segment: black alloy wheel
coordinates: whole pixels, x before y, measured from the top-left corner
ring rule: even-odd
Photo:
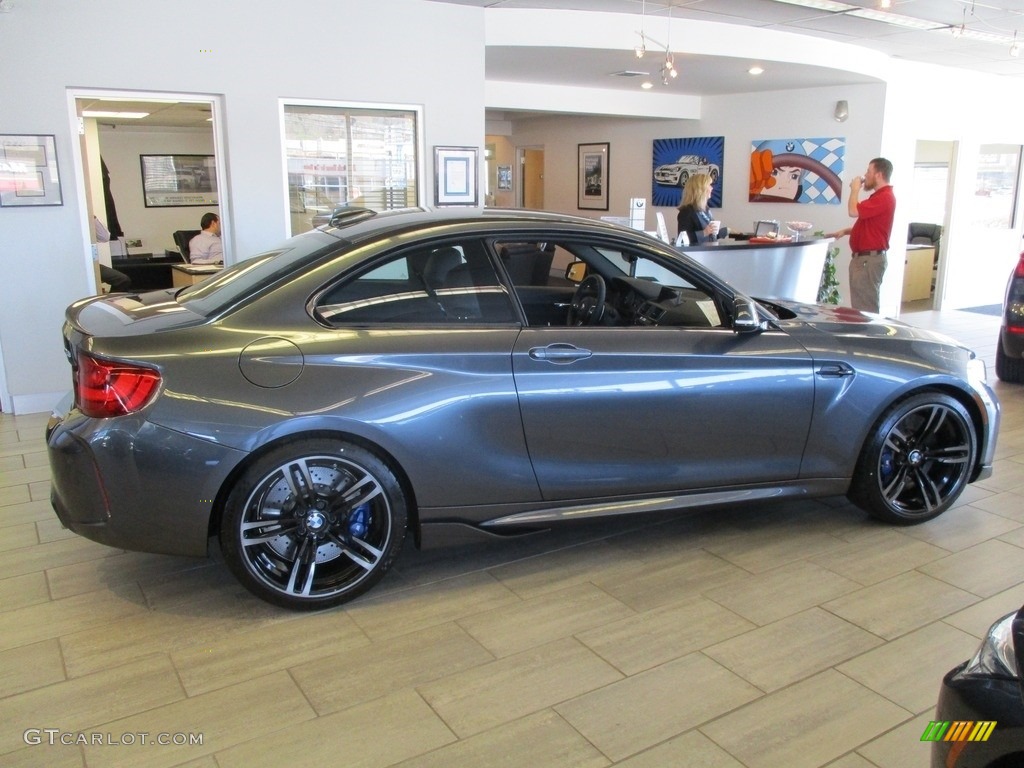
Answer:
[[[364,593],[381,579],[397,557],[406,532],[407,506],[399,482],[387,465],[362,447],[325,439],[305,439],[286,444],[261,457],[242,476],[228,496],[220,533],[221,548],[229,568],[247,589],[270,603],[290,609],[311,610],[335,606]]]
[[[971,418],[962,404],[952,397],[938,392],[925,392],[896,403],[884,416],[867,439],[851,486],[850,497],[853,502],[877,518],[894,524],[909,525],[933,519],[951,506],[966,486],[976,462],[977,442]]]

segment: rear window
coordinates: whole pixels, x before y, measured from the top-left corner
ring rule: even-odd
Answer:
[[[338,252],[340,240],[317,231],[311,231],[290,239],[280,248],[260,254],[223,270],[212,277],[194,286],[184,289],[177,294],[177,301],[199,315],[206,317],[218,314],[284,277],[300,271],[328,254]]]

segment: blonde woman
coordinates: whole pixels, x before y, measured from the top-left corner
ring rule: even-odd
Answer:
[[[708,174],[695,174],[688,179],[683,190],[682,199],[677,215],[678,233],[686,232],[691,245],[713,242],[719,237],[725,237],[727,233],[725,229],[719,230],[717,222],[713,222],[708,209],[708,202],[712,193],[713,181]]]

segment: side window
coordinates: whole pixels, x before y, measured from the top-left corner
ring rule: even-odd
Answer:
[[[471,241],[404,250],[372,268],[346,280],[325,292],[317,302],[313,313],[319,320],[335,327],[357,324],[385,324],[400,325],[468,323],[510,323],[516,320],[512,304],[481,244]]]

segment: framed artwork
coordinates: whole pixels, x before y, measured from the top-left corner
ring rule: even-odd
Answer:
[[[714,137],[694,137],[654,140],[652,156],[652,206],[678,207],[682,201],[683,189],[691,176],[702,173],[710,176],[713,182],[712,193],[708,203],[708,208],[719,208],[722,204],[722,183],[724,164],[724,136]]]
[[[217,206],[218,202],[216,168],[214,155],[140,155],[140,159],[145,207]]]
[[[0,134],[0,207],[37,206],[58,206],[63,205],[55,147],[54,135],[24,135]]]
[[[610,143],[605,143],[578,144],[578,208],[608,211],[609,207],[608,196]]]
[[[748,202],[764,202],[839,205],[842,197],[841,175],[844,168],[845,138],[801,138],[777,140],[761,140],[752,142]]]
[[[474,206],[478,204],[477,180],[478,176],[478,150],[474,147],[434,146],[435,167],[434,171],[435,183],[435,206],[461,205]]]
[[[512,166],[508,165],[499,165],[497,168],[497,188],[500,190],[512,190]]]

